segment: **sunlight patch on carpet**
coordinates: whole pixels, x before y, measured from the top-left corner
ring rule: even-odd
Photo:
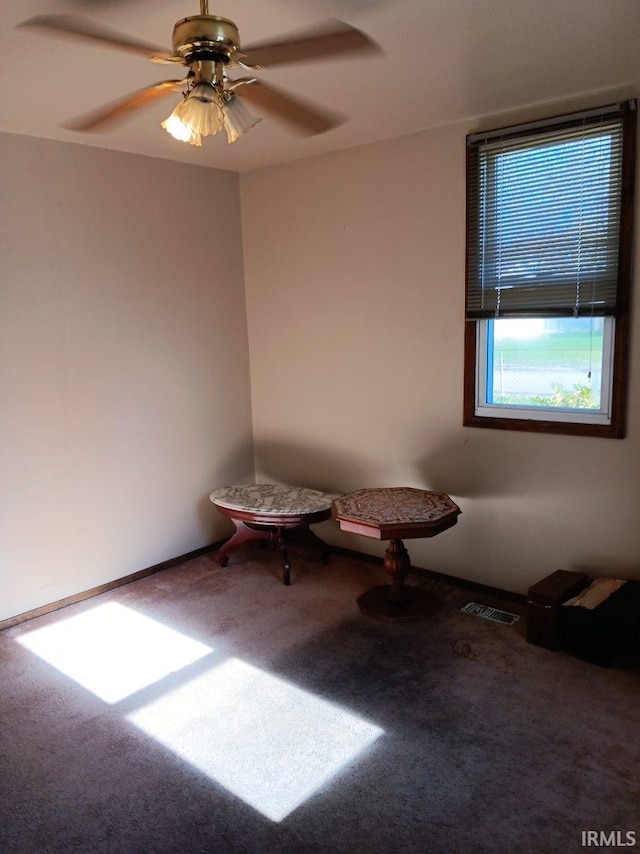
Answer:
[[[16,639],[20,644],[106,702],[112,704],[150,685],[211,653],[211,648],[125,606],[112,602],[97,606],[51,625],[25,633]]]
[[[128,715],[127,719],[214,781],[275,822],[281,821],[335,776],[384,733],[382,729],[348,711],[235,658],[230,658],[217,667],[175,689],[167,695]]]

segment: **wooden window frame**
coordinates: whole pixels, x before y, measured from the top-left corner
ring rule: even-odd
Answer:
[[[626,404],[628,380],[628,363],[630,328],[630,303],[632,264],[637,119],[635,105],[623,115],[623,146],[617,302],[615,320],[612,387],[611,392],[611,423],[607,425],[507,417],[491,417],[476,415],[477,399],[476,378],[477,356],[477,319],[466,319],[464,334],[464,365],[463,426],[482,428],[624,439],[626,424]],[[467,190],[466,225],[466,241],[467,253],[475,226],[470,222],[469,193]],[[468,191],[473,153],[467,149],[466,187]],[[558,117],[558,123],[563,122],[563,117]]]

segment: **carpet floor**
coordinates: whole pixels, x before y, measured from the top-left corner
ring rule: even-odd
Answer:
[[[325,567],[310,553],[292,548],[293,584],[282,586],[278,554],[249,544],[232,553],[228,568],[221,569],[212,553],[0,633],[0,851],[6,854],[44,852],[266,854],[457,852],[582,852],[584,830],[633,832],[640,849],[638,716],[640,685],[638,661],[628,660],[607,669],[526,644],[524,618],[512,626],[493,623],[458,610],[476,596],[439,582],[411,579],[436,594],[442,606],[428,621],[390,625],[360,615],[355,597],[385,579],[381,567],[338,555]],[[516,613],[519,606],[493,602]]]

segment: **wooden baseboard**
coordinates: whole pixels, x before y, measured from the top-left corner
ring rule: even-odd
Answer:
[[[54,611],[99,595],[113,589],[130,583],[218,549],[227,538],[212,544],[143,569],[121,578],[12,617],[0,621],[0,631]],[[517,593],[418,567],[412,566],[411,572],[418,576],[434,580],[493,598],[514,602],[524,605],[528,602],[526,595]],[[337,554],[381,566],[384,562],[382,558],[352,549],[331,545],[331,552]]]
[[[0,631],[54,611],[99,595],[113,589],[133,582],[181,563],[208,553],[217,549],[226,540],[221,540],[187,553],[135,572],[121,578],[106,583],[15,616],[0,621]]]

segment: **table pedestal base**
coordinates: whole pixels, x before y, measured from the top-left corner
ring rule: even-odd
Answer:
[[[439,609],[439,603],[433,594],[418,588],[405,586],[405,581],[410,569],[410,558],[402,540],[397,538],[390,540],[384,559],[384,567],[391,580],[391,585],[375,587],[359,597],[357,603],[359,608],[365,615],[389,622],[407,622],[426,618]]]

